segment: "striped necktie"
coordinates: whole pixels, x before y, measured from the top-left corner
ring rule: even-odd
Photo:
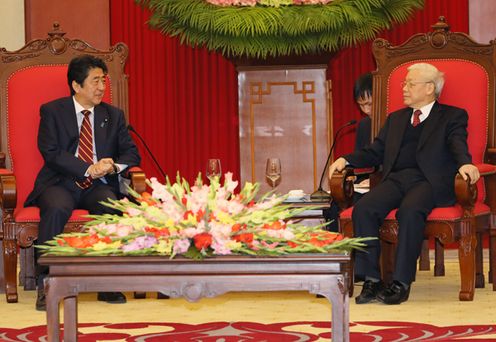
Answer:
[[[84,116],[80,132],[79,141],[78,158],[90,164],[93,164],[93,134],[89,116],[91,112],[87,110],[83,110],[82,113]],[[80,182],[75,182],[80,188],[85,189],[92,185],[92,179],[89,175],[85,180]]]

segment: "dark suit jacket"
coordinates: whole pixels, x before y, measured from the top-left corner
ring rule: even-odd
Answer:
[[[354,151],[357,151],[363,148],[369,144],[370,144],[371,128],[371,117],[367,116],[361,119],[358,123],[356,131],[356,136],[355,147]]]
[[[454,178],[460,166],[472,162],[467,143],[467,131],[468,115],[464,109],[441,104],[436,102],[433,107],[428,118],[425,122],[415,156],[417,163],[427,180],[433,186],[435,206],[448,206],[455,204],[454,183]],[[405,130],[410,123],[412,108],[405,108],[390,114],[381,130],[371,145],[344,157],[352,166],[359,167],[383,166],[383,180],[390,174],[399,152]]]
[[[25,201],[25,207],[34,205],[37,198],[47,187],[68,179],[72,181],[85,179],[84,174],[90,165],[75,156],[79,140],[79,133],[75,108],[72,97],[65,97],[42,105],[40,109],[41,118],[38,134],[38,147],[44,159],[44,164],[37,176],[33,190]],[[98,161],[102,158],[112,158],[115,163],[128,165],[130,167],[139,165],[140,159],[137,149],[127,130],[125,119],[122,110],[103,102],[94,108],[94,136]],[[118,192],[119,187],[117,175],[109,175],[104,178]]]

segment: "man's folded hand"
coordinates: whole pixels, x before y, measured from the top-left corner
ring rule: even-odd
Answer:
[[[110,158],[103,158],[96,163],[92,165],[88,168],[88,172],[93,179],[101,178],[102,177],[106,175],[114,172],[114,163],[112,159]]]

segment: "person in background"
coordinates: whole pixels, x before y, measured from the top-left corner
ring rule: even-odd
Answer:
[[[140,159],[137,149],[127,130],[123,111],[102,101],[106,87],[107,67],[102,59],[89,55],[84,55],[75,58],[69,63],[67,75],[71,96],[58,99],[42,105],[40,109],[40,121],[38,133],[38,148],[44,160],[44,164],[38,174],[32,191],[25,202],[25,206],[38,206],[40,210],[40,221],[37,245],[43,244],[62,232],[73,210],[78,208],[87,210],[92,214],[113,213],[111,209],[104,206],[99,202],[109,199],[117,199],[121,197],[119,190],[119,174],[126,172],[128,168],[139,165]],[[42,311],[46,310],[46,300],[43,282],[48,272],[48,268],[37,264],[36,268],[37,278],[37,291],[36,309]],[[126,297],[121,292],[102,292],[98,294],[98,300],[114,303],[126,303]]]
[[[329,177],[336,171],[342,171],[348,164],[358,168],[382,166],[382,178],[378,184],[366,194],[355,204],[352,214],[355,237],[379,237],[379,229],[388,213],[398,207],[396,218],[399,224],[395,266],[391,284],[384,285],[381,281],[379,262],[380,254],[380,243],[378,239],[372,240],[367,243],[366,251],[356,251],[354,268],[356,276],[365,277],[361,293],[354,299],[358,305],[378,300],[386,304],[399,304],[408,300],[412,282],[416,273],[416,262],[419,256],[424,236],[426,218],[434,207],[452,206],[455,202],[454,180],[457,173],[474,185],[480,177],[479,171],[472,163],[472,159],[468,150],[467,137],[468,113],[463,109],[437,102],[444,85],[444,74],[431,64],[425,63],[417,63],[408,67],[408,72],[402,84],[403,100],[406,107],[389,114],[384,125],[375,139],[369,146],[337,159],[329,168]]]
[[[355,101],[359,107],[361,112],[364,116],[358,123],[356,133],[355,147],[354,151],[358,151],[370,144],[371,140],[371,125],[372,103],[372,75],[370,72],[362,75],[355,81],[353,92]],[[368,175],[358,175],[355,181],[355,190],[353,196],[353,203],[355,204],[363,195],[363,194],[369,190],[369,179]]]
[[[363,117],[358,123],[356,131],[355,151],[359,150],[370,143],[371,129],[372,98],[372,74],[370,73],[363,74],[355,81],[353,89],[353,97],[355,102],[358,106]],[[338,222],[340,209],[336,202],[332,201],[330,208],[325,210],[324,215],[327,221],[332,222],[326,227],[329,231],[339,232]],[[358,176],[355,182],[356,186],[356,190],[353,195],[353,204],[357,201],[367,189],[369,184],[369,180],[367,176]]]

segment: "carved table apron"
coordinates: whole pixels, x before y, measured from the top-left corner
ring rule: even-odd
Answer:
[[[40,264],[48,265],[50,269],[45,286],[47,297],[47,325],[49,341],[59,341],[59,303],[64,300],[64,329],[65,341],[77,341],[77,296],[80,292],[129,291],[155,291],[174,297],[184,296],[188,301],[196,301],[203,297],[213,297],[231,291],[306,291],[326,297],[332,303],[332,333],[333,341],[349,341],[349,304],[348,289],[350,282],[351,261],[349,255],[333,254],[296,254],[276,257],[222,256],[207,258],[201,261],[177,257],[171,260],[167,257],[147,256],[119,257],[115,256],[95,257],[78,257],[42,256],[39,260]]]

